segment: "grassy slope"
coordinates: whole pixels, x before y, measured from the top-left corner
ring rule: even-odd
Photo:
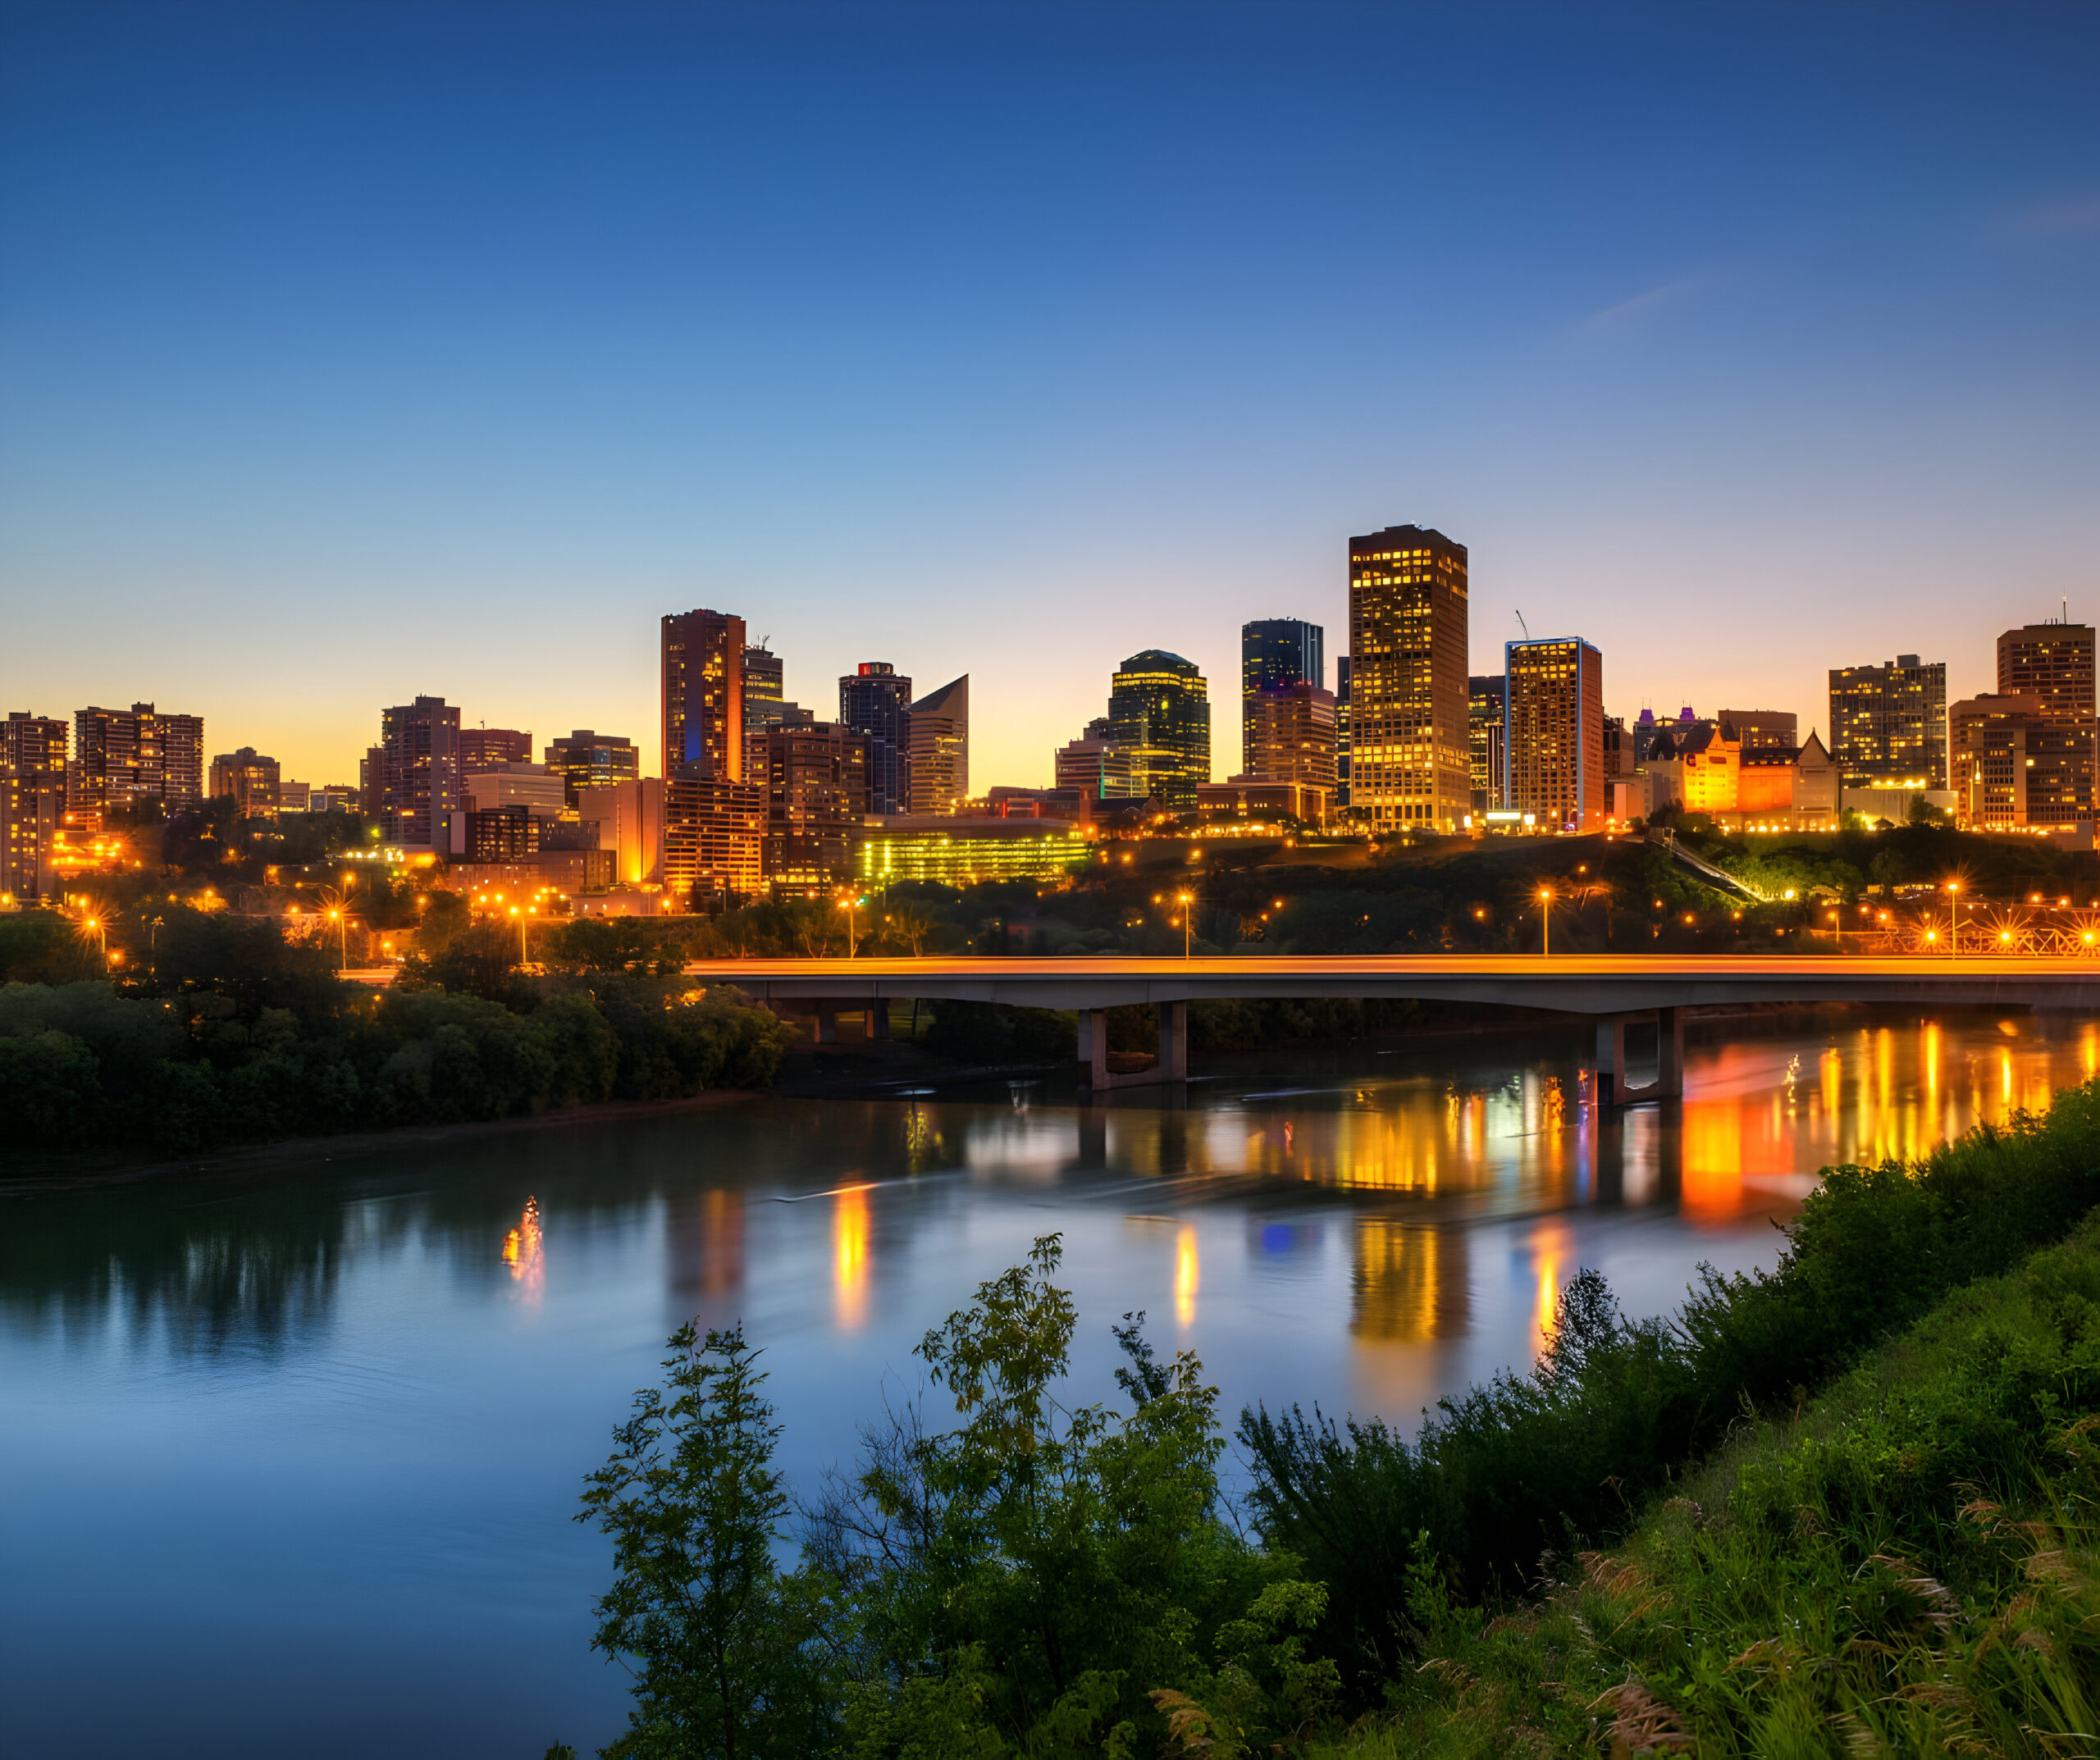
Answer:
[[[1412,1612],[1432,1635],[1428,1663],[1392,1687],[1394,1709],[1316,1753],[1367,1757],[1696,1751],[1703,1755],[2100,1754],[2100,1211],[2068,1242],[2037,1253],[2011,1274],[1965,1287],[1810,1403],[1782,1416],[1747,1414],[1719,1457],[1613,1553],[1582,1554],[1581,1580],[1552,1586],[1537,1607],[1513,1617],[1445,1607],[1426,1575]]]

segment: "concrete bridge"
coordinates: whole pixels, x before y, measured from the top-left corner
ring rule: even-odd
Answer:
[[[1610,1104],[1682,1093],[1682,1010],[1759,1003],[1867,1002],[1904,1007],[2100,1008],[2100,959],[2062,957],[1461,955],[1162,958],[747,959],[694,962],[686,973],[703,983],[734,984],[759,1000],[815,1015],[819,1042],[834,1036],[838,1014],[865,1013],[872,1037],[887,1037],[890,1001],[960,1000],[1079,1011],[1082,1073],[1095,1088],[1186,1079],[1186,1005],[1192,1001],[1337,998],[1451,1001],[1563,1011],[1596,1018],[1600,1100]],[[1108,1071],[1103,1010],[1138,1003],[1159,1006],[1160,1056],[1153,1069],[1126,1076]],[[1659,1033],[1658,1078],[1638,1090],[1626,1084],[1626,1028],[1653,1024]]]

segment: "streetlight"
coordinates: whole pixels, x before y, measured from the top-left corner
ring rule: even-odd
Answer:
[[[1176,895],[1182,907],[1182,916],[1185,935],[1185,961],[1192,957],[1192,924],[1190,908],[1194,896],[1185,891]]]
[[[845,911],[848,917],[848,942],[847,955],[850,960],[856,957],[856,911],[861,901],[856,895],[849,894],[838,901],[838,907]]]
[[[1949,950],[1951,960],[1955,957],[1958,946],[1958,896],[1961,885],[1957,880],[1947,882],[1947,889],[1950,894],[1950,928]]]
[[[1541,905],[1542,943],[1542,957],[1550,957],[1550,907],[1554,895],[1550,887],[1541,887],[1537,896]]]

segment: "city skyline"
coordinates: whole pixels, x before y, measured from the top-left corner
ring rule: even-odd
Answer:
[[[1950,701],[1993,688],[1987,643],[2006,624],[2094,615],[2100,205],[2080,75],[2100,34],[2090,14],[1938,14],[1896,40],[1869,14],[1526,13],[1522,30],[1459,11],[1216,11],[1200,56],[1161,17],[1090,10],[908,14],[513,11],[317,11],[260,30],[254,9],[201,6],[105,30],[75,9],[16,9],[0,22],[0,230],[36,272],[0,285],[0,568],[11,613],[0,697],[52,714],[84,703],[168,700],[316,782],[369,742],[368,705],[439,694],[495,727],[654,727],[650,623],[670,605],[733,607],[786,662],[792,699],[879,654],[926,681],[973,674],[976,774],[1040,784],[1116,659],[1150,645],[1185,654],[1222,691],[1243,622],[1281,615],[1345,628],[1345,536],[1408,521],[1453,532],[1472,554],[1471,673],[1488,673],[1519,629],[1583,632],[1611,657],[1614,714],[1757,700],[1820,728],[1823,671],[1902,650],[1948,656]],[[1399,47],[1440,66],[1407,130],[1331,97],[1333,80]],[[1407,214],[1436,230],[1440,270],[1419,276]],[[1214,773],[1236,768],[1237,723],[1220,718]]]

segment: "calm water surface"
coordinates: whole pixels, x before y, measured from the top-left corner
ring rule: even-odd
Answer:
[[[1694,1025],[1686,1101],[1599,1119],[1582,1101],[1582,1046],[1566,1038],[1454,1040],[1276,1060],[1194,1083],[1175,1108],[1143,1092],[1092,1110],[1039,1086],[865,1101],[759,1099],[694,1114],[500,1133],[284,1167],[0,1202],[0,1745],[21,1756],[536,1756],[558,1738],[588,1752],[620,1726],[625,1678],[587,1653],[591,1601],[607,1580],[604,1542],[569,1521],[581,1480],[677,1325],[742,1320],[764,1347],[797,1480],[852,1452],[856,1420],[915,1384],[911,1343],[1041,1234],[1061,1230],[1083,1320],[1075,1370],[1084,1398],[1112,1391],[1111,1322],[1142,1307],[1161,1346],[1198,1350],[1227,1405],[1299,1401],[1410,1421],[1427,1402],[1535,1353],[1559,1286],[1579,1264],[1602,1268],[1634,1312],[1668,1309],[1702,1259],[1728,1269],[1766,1264],[1819,1166],[1919,1151],[2100,1070],[2100,1024],[2067,1018],[1905,1019],[1854,1015]]]

